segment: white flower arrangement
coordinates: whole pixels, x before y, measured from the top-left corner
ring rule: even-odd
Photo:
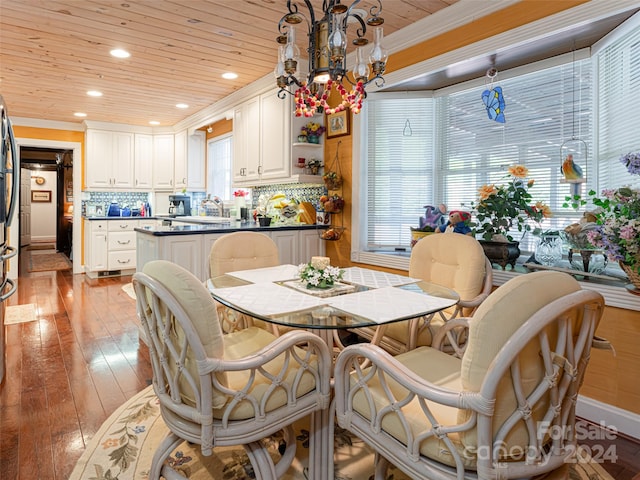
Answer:
[[[301,280],[306,283],[306,288],[330,288],[343,277],[344,271],[338,267],[333,267],[329,265],[324,266],[320,265],[315,266],[311,262],[304,264],[300,264],[298,274]]]

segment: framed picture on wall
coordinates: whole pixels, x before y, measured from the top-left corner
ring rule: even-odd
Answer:
[[[49,190],[32,190],[31,193],[31,201],[34,202],[51,202],[51,191]]]
[[[350,113],[347,109],[342,111],[327,115],[327,128],[326,132],[327,138],[333,138],[342,136],[350,134],[350,127],[349,123],[350,119]]]

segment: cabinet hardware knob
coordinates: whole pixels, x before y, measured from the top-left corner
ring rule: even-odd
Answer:
[[[124,241],[119,241],[118,239],[118,243],[122,245],[125,245],[130,243],[130,240]]]
[[[131,263],[129,262],[132,260],[128,259],[126,261],[118,260],[118,263],[123,264]]]

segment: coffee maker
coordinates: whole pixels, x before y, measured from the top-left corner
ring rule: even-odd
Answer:
[[[186,195],[169,195],[169,201],[170,205],[169,210],[169,214],[177,216],[190,216],[191,214],[190,197]]]

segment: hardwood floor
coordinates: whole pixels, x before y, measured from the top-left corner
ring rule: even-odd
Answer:
[[[59,480],[67,479],[85,446],[107,417],[119,406],[150,383],[151,369],[146,346],[139,341],[134,301],[120,288],[132,277],[116,277],[94,280],[82,275],[72,275],[71,270],[52,272],[28,273],[26,268],[29,251],[25,251],[20,260],[18,291],[8,300],[8,305],[36,304],[38,320],[6,326],[7,362],[6,377],[0,391],[0,479]]]
[[[0,389],[0,480],[66,480],[89,441],[107,417],[119,406],[150,383],[151,369],[146,346],[139,341],[134,301],[122,290],[122,286],[130,281],[130,276],[93,280],[83,275],[73,275],[70,271],[28,273],[27,268],[30,251],[21,251],[18,291],[8,300],[8,305],[36,304],[37,321],[6,326],[7,344],[7,371],[5,380]],[[618,460],[602,464],[616,480],[640,480],[640,443],[619,437],[604,443],[614,445]],[[597,441],[584,441],[586,445],[593,446]]]

